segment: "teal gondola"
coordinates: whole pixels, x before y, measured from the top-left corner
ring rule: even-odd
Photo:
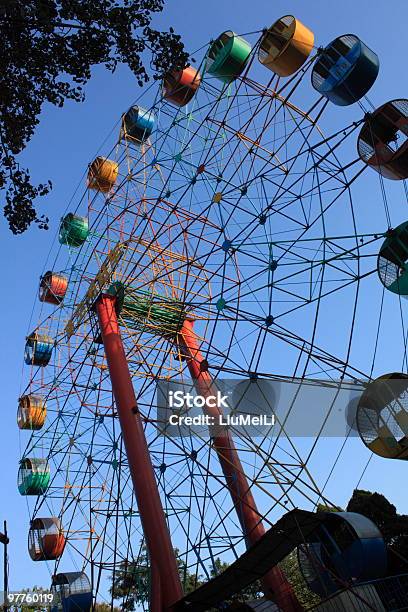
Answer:
[[[214,76],[225,83],[228,83],[236,79],[243,71],[249,59],[251,51],[251,46],[246,40],[231,31],[226,31],[219,36],[211,45],[208,52],[206,63],[206,70],[210,75]]]
[[[18,489],[21,495],[43,495],[47,489],[50,482],[50,469],[47,460],[38,458],[23,458],[20,463],[18,474]]]
[[[396,294],[406,296],[408,295],[408,221],[401,223],[398,227],[387,232],[387,236],[380,249],[377,264],[377,269],[380,280],[386,289]]]
[[[73,213],[68,213],[61,221],[59,232],[59,242],[61,244],[73,247],[79,247],[85,242],[89,234],[88,218],[80,216]]]

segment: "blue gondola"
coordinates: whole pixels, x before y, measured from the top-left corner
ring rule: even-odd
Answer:
[[[45,366],[49,363],[52,353],[54,343],[51,337],[33,332],[26,338],[25,353],[25,363],[28,365]]]
[[[90,612],[92,605],[92,592],[90,583],[86,574],[82,572],[66,572],[54,575],[52,579],[51,591],[54,595],[54,600],[51,608],[51,612]]]
[[[141,107],[134,105],[122,116],[122,134],[125,139],[135,140],[140,143],[146,141],[150,136],[154,129],[155,119],[154,113]]]
[[[313,533],[307,542],[298,548],[298,560],[303,575],[310,589],[321,597],[326,597],[347,585],[380,578],[385,575],[387,567],[387,555],[385,542],[377,526],[370,520],[361,514],[350,512],[327,512],[321,527]]]
[[[312,85],[320,93],[336,105],[343,106],[355,103],[369,91],[376,79],[379,71],[379,57],[355,35],[345,35],[337,38],[322,50],[312,70]]]

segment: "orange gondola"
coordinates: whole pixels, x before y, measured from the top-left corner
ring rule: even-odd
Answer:
[[[109,192],[117,180],[119,169],[118,163],[105,157],[99,156],[89,165],[88,178],[88,188],[103,192]]]
[[[35,430],[40,430],[43,426],[46,418],[47,410],[45,399],[41,396],[28,394],[20,397],[18,406],[17,421],[18,426],[20,429]]]
[[[296,72],[306,61],[312,51],[314,43],[314,33],[292,15],[286,15],[275,22],[264,34],[261,40],[258,55],[259,61],[266,67],[280,76],[285,77],[289,76]]]

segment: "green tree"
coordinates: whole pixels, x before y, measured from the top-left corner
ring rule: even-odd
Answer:
[[[316,510],[316,512],[329,512],[333,513],[337,512],[341,512],[343,511],[341,508],[337,507],[330,506],[323,504],[318,504]]]
[[[112,577],[112,585],[110,591],[115,600],[121,600],[121,610],[133,611],[137,605],[149,602],[150,588],[150,571],[148,554],[145,544],[141,541],[139,556],[134,560],[121,563],[118,569]],[[184,593],[188,593],[196,589],[202,584],[201,577],[197,574],[191,572],[183,561],[179,557],[179,551],[175,548],[175,554],[178,559],[178,564],[180,579],[183,586]]]
[[[214,562],[209,568],[209,574],[211,578],[214,578],[220,574],[228,568],[230,564],[226,563],[228,562],[223,562],[218,556],[214,561]]]
[[[298,564],[297,550],[294,550],[279,564],[289,582],[292,586],[295,593],[299,601],[305,609],[317,604],[321,599],[309,589],[304,579]]]
[[[381,530],[389,552],[388,559],[388,570],[389,576],[408,571],[408,515],[401,515],[397,513],[396,508],[385,496],[379,493],[355,489],[347,507],[348,511],[356,512],[362,514],[373,521]]]
[[[94,607],[93,612],[121,612],[121,609],[117,607],[112,608],[110,604],[103,602],[97,602]]]
[[[47,605],[42,606],[37,603],[30,604],[25,602],[24,605],[12,606],[11,605],[9,609],[19,610],[21,612],[32,612],[34,609],[38,612],[45,612],[49,609]],[[19,592],[26,593],[37,593],[42,594],[40,593],[49,594],[49,588],[42,587],[34,584],[33,588],[23,589]]]
[[[0,0],[0,69],[1,75],[0,98],[0,186],[5,194],[4,213],[13,234],[23,233],[34,221],[41,228],[48,229],[48,218],[37,213],[34,204],[35,199],[48,193],[52,184],[47,180],[37,185],[32,185],[29,169],[21,167],[17,157],[25,148],[33,135],[43,106],[47,102],[61,108],[66,100],[80,101],[84,100],[84,87],[91,76],[91,68],[97,64],[104,64],[112,73],[119,63],[127,64],[141,86],[150,79],[145,66],[149,60],[154,78],[159,78],[169,69],[182,67],[188,60],[179,36],[170,28],[168,32],[158,31],[150,25],[154,14],[163,10],[165,0]]]
[[[297,554],[296,550],[291,553],[279,564],[289,582],[292,586],[298,599],[306,609],[311,606],[318,603],[320,600],[316,595],[309,590],[298,565]],[[263,597],[262,585],[260,579],[244,589],[238,594],[226,602],[231,605],[235,604],[233,603],[252,601]],[[228,563],[222,561],[217,557],[209,572],[212,579],[221,573],[229,567]]]
[[[137,604],[145,603],[149,601],[150,587],[150,570],[148,563],[147,555],[144,550],[137,560],[128,562],[123,561],[113,575],[112,587],[110,589],[113,599],[121,601],[121,609],[130,611],[134,610]]]

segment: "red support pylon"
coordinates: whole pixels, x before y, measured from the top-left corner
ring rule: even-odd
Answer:
[[[262,522],[262,517],[257,508],[239,457],[232,438],[228,430],[222,433],[218,430],[212,440],[236,511],[248,546],[254,544],[266,532]],[[217,395],[217,391],[205,361],[200,351],[192,320],[185,320],[179,335],[179,341],[191,376],[194,381],[197,393],[205,397]],[[262,581],[265,595],[273,599],[283,612],[298,612],[303,610],[290,584],[279,567],[273,567],[264,577]],[[221,409],[217,407],[204,406],[203,410],[217,421]]]
[[[161,612],[171,609],[173,604],[183,596],[177,563],[161,502],[140,415],[137,406],[136,398],[120,333],[115,307],[116,297],[104,294],[96,301],[96,309],[114,396],[130,471],[152,568],[151,612]]]

